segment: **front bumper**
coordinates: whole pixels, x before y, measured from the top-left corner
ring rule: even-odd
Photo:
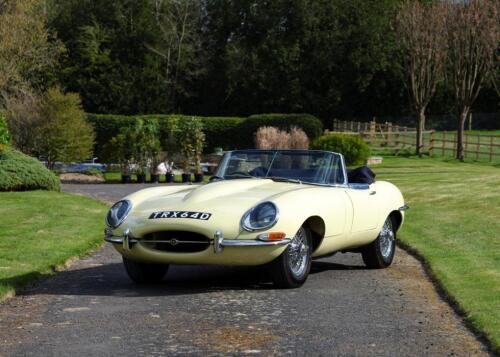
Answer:
[[[269,261],[273,259],[291,242],[290,238],[269,241],[258,239],[225,239],[221,231],[214,231],[214,238],[209,242],[213,249],[208,249],[204,251],[195,253],[176,253],[151,250],[140,243],[172,243],[169,241],[152,241],[136,237],[135,238],[127,228],[122,236],[114,236],[110,230],[106,230],[104,240],[113,244],[118,251],[123,255],[132,258],[137,258],[141,260],[148,260],[187,264],[203,264],[207,263],[212,264],[223,264],[227,261],[235,261],[227,256],[239,257],[239,259],[246,257],[240,262],[244,265],[263,260]],[[255,254],[260,255],[259,259],[251,258]],[[239,250],[244,247],[248,249]],[[269,258],[264,257],[269,254]]]

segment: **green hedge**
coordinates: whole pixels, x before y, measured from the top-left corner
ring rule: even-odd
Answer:
[[[213,152],[214,148],[221,147],[225,150],[254,147],[254,134],[260,126],[273,126],[287,130],[294,126],[302,128],[306,133],[311,141],[320,136],[323,130],[321,120],[309,114],[257,114],[247,118],[235,117],[198,117],[203,121],[206,138],[205,152]],[[160,127],[160,134],[163,148],[169,151],[171,145],[175,146],[172,135],[175,130],[177,122],[189,116],[183,115],[150,115],[132,116],[101,114],[88,114],[87,118],[93,124],[96,135],[95,155],[100,156],[100,149],[113,137],[119,133],[121,127],[132,125],[133,121],[138,118],[149,120],[158,120]]]
[[[41,162],[34,158],[26,155],[20,152],[10,148],[5,148],[0,151],[0,191],[15,191],[40,190],[45,190],[60,191],[60,182],[58,177],[44,166]]]
[[[328,134],[320,137],[313,141],[311,147],[313,149],[332,151],[343,154],[346,162],[346,166],[358,165],[363,164],[370,155],[370,150],[368,145],[363,139],[356,135],[334,134]]]

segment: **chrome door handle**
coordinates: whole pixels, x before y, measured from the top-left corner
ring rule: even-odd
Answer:
[[[375,195],[376,193],[376,191],[372,191],[371,190],[370,195]]]

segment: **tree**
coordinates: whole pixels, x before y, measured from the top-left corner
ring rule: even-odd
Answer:
[[[37,146],[36,141],[38,133],[42,124],[42,120],[40,113],[41,96],[34,92],[28,91],[24,93],[20,93],[6,97],[4,103],[6,110],[6,114],[12,140],[12,145],[19,150],[28,155],[37,156]]]
[[[72,162],[87,159],[91,156],[94,142],[94,132],[92,126],[85,120],[85,113],[82,109],[81,102],[79,95],[74,93],[63,93],[60,88],[52,88],[47,91],[43,98],[40,111],[43,122],[37,135],[37,146],[39,154],[46,157],[49,168],[53,168],[55,161]]]
[[[39,90],[54,78],[54,68],[57,68],[58,59],[64,48],[60,42],[46,30],[46,14],[43,9],[41,0],[5,0],[0,8],[0,106],[5,105],[6,98]]]
[[[3,146],[10,144],[10,136],[9,132],[5,118],[5,116],[1,111],[0,114],[0,152]]]
[[[397,17],[397,27],[399,35],[398,39],[401,47],[405,73],[407,78],[407,84],[413,109],[416,116],[417,127],[416,144],[416,154],[421,156],[423,145],[423,132],[425,128],[425,112],[428,105],[435,93],[437,84],[442,77],[446,58],[446,38],[443,34],[445,29],[445,8],[441,2],[425,3],[411,0],[403,3]]]
[[[500,40],[500,2],[496,0],[472,0],[463,2],[449,1],[448,6],[446,27],[448,44],[449,79],[454,89],[454,94],[456,102],[457,119],[457,135],[456,158],[460,160],[464,159],[464,125],[470,113],[472,106],[483,86],[491,77],[498,66],[498,61],[495,56]]]
[[[187,83],[198,77],[203,70],[198,60],[200,47],[199,41],[201,9],[199,0],[154,0],[154,15],[158,36],[153,43],[144,42],[145,47],[160,59],[160,64],[162,79],[165,84],[165,92],[163,96],[172,109],[177,109],[179,97],[187,97],[191,95]]]

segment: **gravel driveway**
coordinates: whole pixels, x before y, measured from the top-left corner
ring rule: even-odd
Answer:
[[[359,356],[487,356],[486,349],[464,326],[461,320],[446,303],[442,301],[425,275],[419,262],[401,250],[397,251],[393,267],[383,270],[366,270],[359,255],[341,254],[313,262],[311,275],[303,288],[292,290],[276,290],[261,281],[262,270],[255,268],[235,268],[204,266],[172,266],[163,284],[156,286],[136,286],[129,281],[122,267],[120,256],[107,244],[103,249],[85,259],[75,262],[66,270],[24,291],[0,306],[0,356],[20,355],[27,356],[87,356],[238,355]],[[144,185],[63,185],[63,191],[87,195],[107,201],[114,201]]]

